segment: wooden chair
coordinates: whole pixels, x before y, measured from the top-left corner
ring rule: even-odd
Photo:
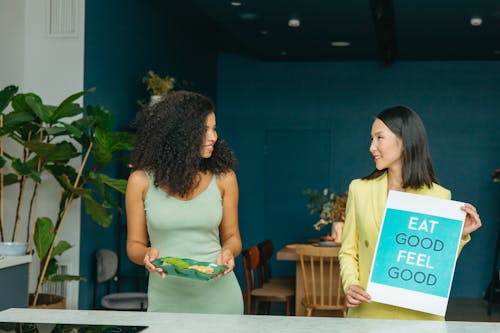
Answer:
[[[276,302],[281,303],[285,303],[286,315],[292,315],[292,306],[295,296],[294,291],[281,288],[267,288],[257,287],[256,282],[257,273],[260,261],[260,253],[257,246],[253,246],[243,251],[243,263],[246,287],[244,295],[245,303],[245,314],[258,314],[259,303]]]
[[[260,253],[260,263],[258,271],[258,276],[259,286],[265,288],[281,288],[288,289],[295,292],[295,276],[281,276],[277,277],[272,275],[271,262],[272,257],[274,253],[274,246],[272,240],[265,240],[257,245]]]
[[[304,296],[302,303],[306,309],[308,316],[312,316],[315,310],[331,310],[340,311],[342,316],[345,317],[347,309],[345,303],[345,299],[341,285],[337,255],[338,253],[338,248],[328,247],[316,247],[310,246],[297,246],[296,251],[299,258],[304,287]]]

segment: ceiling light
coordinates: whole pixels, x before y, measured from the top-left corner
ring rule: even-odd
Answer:
[[[482,18],[478,17],[472,17],[470,20],[470,24],[473,26],[480,26],[482,23]]]
[[[241,2],[237,2],[233,1],[235,2],[230,2],[230,5],[236,7],[238,7],[242,5],[242,4]]]
[[[286,56],[288,53],[285,51],[281,51],[283,52],[280,52],[281,57],[282,56]]]
[[[350,46],[350,42],[344,41],[335,41],[331,42],[331,45],[335,47],[345,47]]]
[[[242,13],[239,15],[242,19],[247,20],[252,20],[257,18],[257,15],[255,13],[247,12],[246,13]]]
[[[294,28],[299,27],[301,23],[299,19],[295,18],[291,18],[290,20],[289,18],[288,25],[289,27],[293,27]]]
[[[268,33],[268,31],[266,30],[262,30],[259,32],[263,35],[267,35]]]

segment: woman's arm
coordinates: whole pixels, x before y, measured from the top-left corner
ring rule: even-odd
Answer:
[[[150,272],[159,272],[163,277],[165,274],[161,268],[157,268],[150,262],[160,256],[157,249],[148,247],[148,235],[144,205],[144,199],[148,189],[149,185],[146,173],[140,169],[132,173],[128,180],[126,192],[127,235],[127,239],[126,248],[129,259],[133,262],[139,265],[144,265]]]
[[[363,302],[370,302],[370,295],[360,286],[359,273],[359,250],[358,246],[359,240],[359,235],[356,220],[356,208],[355,201],[356,192],[351,182],[349,189],[346,207],[346,217],[342,237],[341,247],[339,253],[339,262],[343,287],[346,297],[346,303],[347,307],[356,307]]]
[[[238,222],[238,205],[239,193],[236,175],[233,171],[227,173],[217,177],[219,187],[221,190],[223,214],[221,223],[219,229],[221,244],[222,247],[221,252],[217,258],[217,263],[220,264],[225,265],[229,268],[224,272],[227,273],[234,269],[235,263],[235,258],[241,253],[242,245]]]
[[[480,217],[475,207],[469,203],[465,203],[463,207],[462,206],[462,210],[466,212],[466,215],[463,228],[462,235],[462,240],[464,240],[468,238],[470,238],[469,234],[481,227],[482,225]]]

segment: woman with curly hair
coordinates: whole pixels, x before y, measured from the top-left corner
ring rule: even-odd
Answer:
[[[242,245],[238,224],[238,185],[234,169],[236,161],[232,152],[225,142],[217,137],[214,103],[208,98],[196,93],[185,91],[177,91],[168,94],[160,101],[143,109],[137,116],[137,133],[135,149],[132,155],[132,163],[136,169],[129,177],[126,194],[127,230],[127,254],[134,263],[145,266],[149,272],[148,297],[148,311],[243,314],[243,303],[241,290],[233,271],[236,257],[240,254]],[[225,265],[227,269],[222,276],[206,281],[166,275],[163,270],[154,266],[151,262],[162,256],[185,258]]]

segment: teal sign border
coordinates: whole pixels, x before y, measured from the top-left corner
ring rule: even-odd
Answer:
[[[387,208],[375,258],[375,262],[371,277],[372,282],[448,298],[449,289],[453,275],[457,248],[462,226],[462,221],[413,212]],[[412,228],[409,228],[409,222],[413,218]],[[437,221],[433,228],[431,221]]]

